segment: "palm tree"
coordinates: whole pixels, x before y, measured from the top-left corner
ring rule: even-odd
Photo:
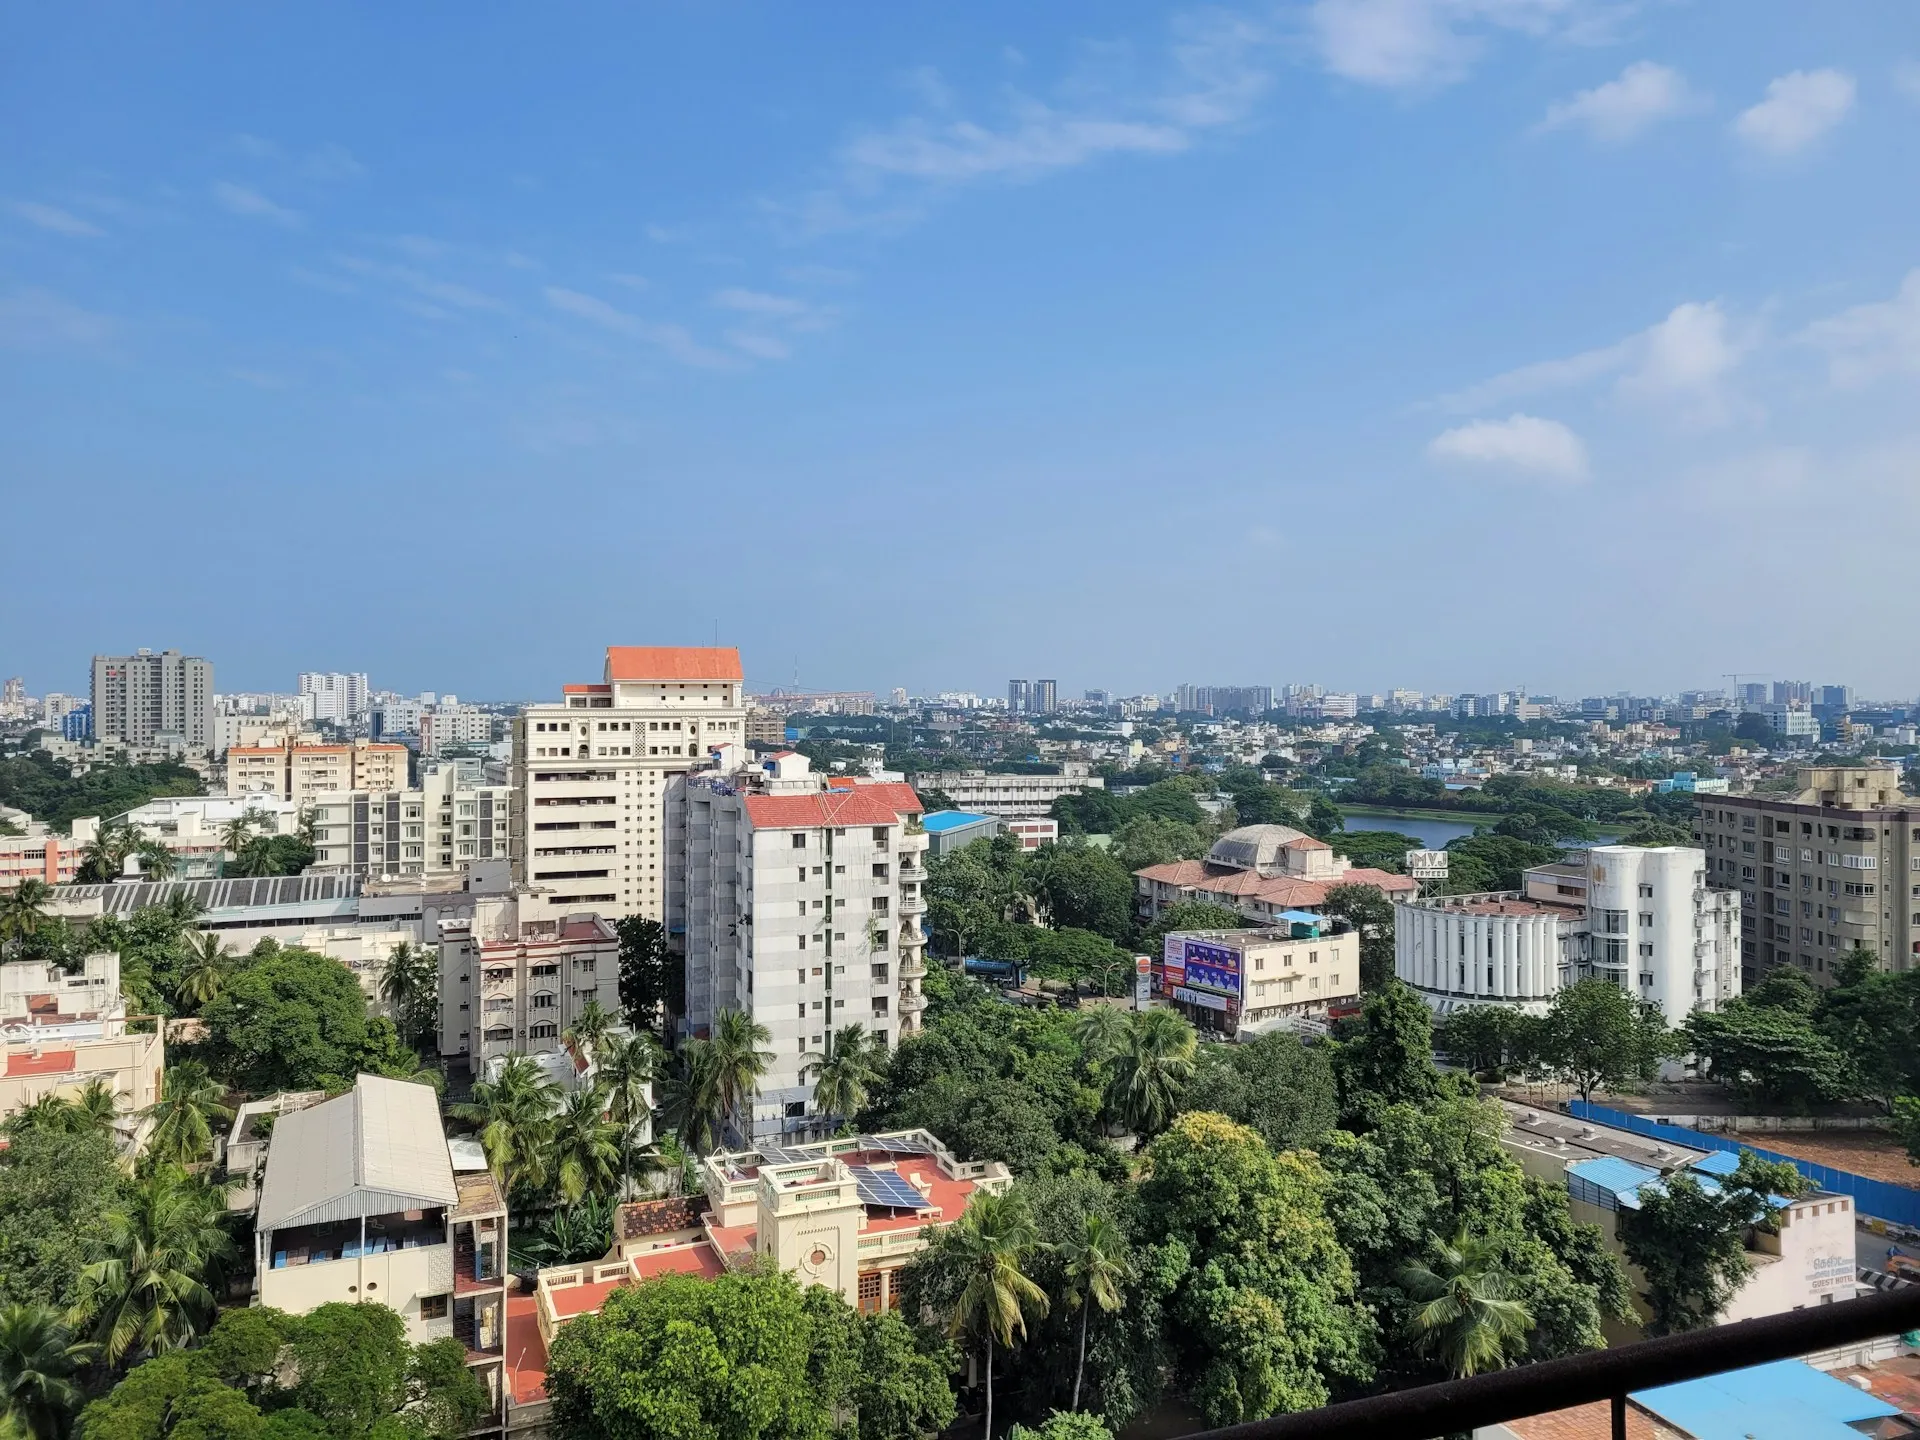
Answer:
[[[22,941],[31,936],[47,918],[46,907],[53,897],[53,888],[41,879],[23,879],[10,893],[0,897],[0,943]]]
[[[437,1026],[434,1013],[438,1004],[439,974],[438,960],[432,951],[403,940],[393,947],[381,971],[380,993],[405,1041],[411,1045],[423,1044],[434,1036]]]
[[[612,1190],[618,1181],[624,1147],[622,1128],[606,1116],[607,1098],[602,1087],[595,1085],[568,1095],[554,1118],[548,1163],[564,1201],[577,1204],[588,1193],[603,1194]]]
[[[614,1121],[630,1131],[650,1115],[649,1087],[658,1067],[658,1050],[650,1035],[643,1033],[610,1036],[597,1051],[596,1078],[607,1092],[608,1112]]]
[[[1115,1220],[1099,1214],[1087,1214],[1082,1231],[1058,1247],[1068,1283],[1068,1306],[1082,1312],[1076,1372],[1071,1410],[1079,1410],[1091,1311],[1097,1305],[1103,1312],[1112,1313],[1123,1304],[1120,1286],[1131,1277],[1125,1234]]]
[[[4,1127],[7,1132],[13,1134],[36,1132],[59,1134],[73,1133],[78,1127],[75,1102],[56,1091],[49,1091],[17,1110],[5,1122]]]
[[[212,1150],[213,1121],[231,1119],[232,1111],[220,1103],[225,1093],[222,1087],[211,1079],[205,1066],[198,1061],[183,1061],[165,1073],[160,1098],[141,1113],[154,1124],[148,1143],[149,1153],[161,1161],[185,1167],[202,1159]]]
[[[1075,1023],[1075,1034],[1080,1044],[1085,1062],[1090,1067],[1110,1060],[1125,1047],[1128,1028],[1126,1012],[1115,1006],[1096,1004],[1082,1010]]]
[[[82,1132],[91,1131],[110,1132],[119,1117],[119,1093],[108,1079],[96,1075],[71,1100],[74,1129]]]
[[[183,935],[192,930],[207,908],[186,889],[176,889],[169,894],[159,907],[177,935]]]
[[[111,883],[123,873],[126,860],[137,842],[136,831],[116,821],[104,821],[98,827],[93,838],[83,847],[79,879],[92,883]]]
[[[594,1059],[611,1030],[618,1021],[618,1017],[603,1007],[596,997],[588,1000],[572,1024],[562,1035],[562,1044],[577,1062],[584,1065]]]
[[[824,1052],[810,1052],[802,1058],[801,1079],[813,1076],[816,1113],[824,1119],[854,1115],[866,1105],[870,1087],[880,1079],[877,1049],[860,1023],[851,1023],[827,1034]]]
[[[1171,1010],[1156,1010],[1134,1015],[1126,1031],[1126,1044],[1112,1059],[1105,1100],[1108,1113],[1141,1137],[1151,1136],[1164,1128],[1176,1112],[1179,1096],[1192,1073],[1197,1045],[1193,1028],[1184,1018]]]
[[[1410,1321],[1419,1351],[1435,1355],[1456,1378],[1503,1365],[1507,1344],[1528,1334],[1534,1320],[1529,1306],[1511,1295],[1512,1282],[1489,1241],[1471,1237],[1463,1227],[1450,1241],[1433,1240],[1433,1262],[1418,1261],[1402,1266],[1395,1277],[1401,1289],[1419,1304]]]
[[[138,857],[141,875],[144,880],[157,882],[171,878],[177,869],[177,856],[159,839],[148,838],[140,840],[134,847],[133,853]]]
[[[276,864],[271,837],[263,834],[253,836],[246,841],[230,867],[231,873],[241,878],[257,878],[276,874]]]
[[[956,1255],[966,1279],[949,1318],[949,1334],[957,1336],[970,1331],[983,1336],[985,1348],[985,1435],[991,1440],[993,1400],[992,1375],[994,1344],[1012,1347],[1016,1333],[1025,1338],[1027,1310],[1044,1317],[1050,1308],[1045,1292],[1023,1272],[1023,1263],[1041,1246],[1026,1202],[1014,1195],[976,1192],[952,1232]]]
[[[188,1002],[193,1010],[198,1011],[218,996],[232,962],[231,953],[216,934],[204,931],[183,942],[184,959],[176,981],[177,997]]]
[[[15,1303],[0,1307],[0,1421],[9,1421],[29,1440],[66,1440],[82,1395],[72,1378],[98,1349],[92,1344],[74,1341],[52,1306]]]
[[[673,1066],[662,1076],[661,1118],[693,1156],[704,1156],[716,1148],[721,1114],[718,1077],[719,1057],[711,1040],[691,1040],[675,1051]]]
[[[714,1017],[713,1036],[710,1043],[714,1060],[714,1089],[720,1117],[738,1119],[740,1110],[758,1090],[758,1081],[774,1058],[771,1052],[758,1047],[771,1042],[771,1032],[745,1011],[721,1010]]]
[[[509,1196],[517,1186],[539,1187],[546,1179],[548,1153],[559,1089],[535,1061],[523,1053],[507,1056],[494,1080],[474,1083],[469,1101],[452,1107],[450,1114],[479,1126],[480,1138],[494,1176]]]
[[[66,1319],[73,1324],[91,1324],[105,1358],[115,1365],[129,1357],[187,1346],[214,1317],[215,1301],[206,1279],[231,1253],[232,1241],[219,1222],[226,1209],[223,1190],[200,1183],[176,1165],[161,1163],[130,1187],[122,1201],[108,1210],[104,1257],[81,1270],[79,1298]]]
[[[249,809],[226,823],[221,830],[222,849],[238,858],[252,838],[257,824],[261,817],[261,812]]]

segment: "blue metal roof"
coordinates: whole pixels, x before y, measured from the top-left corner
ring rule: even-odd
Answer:
[[[1630,1397],[1638,1405],[1700,1440],[1857,1440],[1861,1432],[1850,1427],[1853,1422],[1898,1415],[1898,1408],[1797,1360],[1785,1360],[1635,1393]]]
[[[1693,1162],[1690,1168],[1705,1174],[1720,1176],[1732,1175],[1738,1168],[1740,1159],[1738,1152],[1714,1151]]]
[[[1659,1172],[1618,1157],[1604,1156],[1579,1162],[1568,1167],[1567,1174],[1589,1183],[1602,1190],[1610,1192],[1622,1202],[1635,1202],[1641,1185],[1659,1178]]]
[[[930,833],[941,833],[964,826],[988,820],[988,816],[954,810],[950,811],[935,812],[922,817],[923,828]]]

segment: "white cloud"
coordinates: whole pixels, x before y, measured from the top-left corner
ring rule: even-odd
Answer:
[[[1856,86],[1852,77],[1835,69],[1796,71],[1776,78],[1768,84],[1766,99],[1741,113],[1734,123],[1735,134],[1755,148],[1775,157],[1793,156],[1813,144],[1843,120],[1855,104]]]
[[[1650,61],[1641,61],[1628,65],[1616,79],[1551,105],[1540,127],[1548,130],[1570,125],[1583,126],[1596,140],[1619,144],[1635,137],[1659,121],[1700,109],[1705,101],[1693,92],[1679,71]]]
[[[31,201],[16,201],[9,203],[7,208],[18,217],[41,229],[71,237],[97,237],[104,234],[103,230],[90,222],[59,207]]]
[[[304,223],[304,218],[299,212],[277,204],[258,192],[246,187],[224,181],[213,184],[212,191],[215,201],[231,213],[245,217],[265,219],[295,229]]]
[[[509,308],[495,297],[457,283],[445,281],[406,266],[388,264],[352,256],[336,256],[335,263],[344,269],[363,276],[389,279],[405,287],[432,304],[415,308],[415,313],[423,313],[429,318],[446,318],[446,313],[437,305],[449,305],[462,310],[503,312]]]
[[[1582,0],[1316,0],[1308,14],[1308,25],[1324,66],[1334,74],[1371,85],[1401,88],[1451,83],[1463,78],[1484,46],[1484,36],[1492,30],[1512,30],[1538,36],[1561,33],[1575,39],[1603,22],[1607,7]]]
[[[724,368],[729,362],[726,354],[701,345],[681,326],[647,321],[622,311],[604,301],[585,293],[559,287],[547,287],[543,294],[554,308],[613,332],[629,336],[653,345],[685,364],[705,368]]]
[[[1736,327],[1717,302],[1683,302],[1659,322],[1616,343],[1567,357],[1526,365],[1440,399],[1439,408],[1467,412],[1533,395],[1582,388],[1614,376],[1616,393],[1625,399],[1667,407],[1693,423],[1719,424],[1735,409],[1726,384],[1756,341],[1750,329]]]
[[[720,290],[714,297],[714,303],[720,307],[748,313],[780,318],[802,317],[813,309],[807,302],[794,298],[737,288]]]
[[[1892,299],[1853,307],[1810,325],[1800,338],[1828,352],[1831,380],[1838,386],[1855,386],[1889,373],[1920,372],[1920,269],[1910,270]]]
[[[32,351],[67,348],[96,348],[112,339],[116,326],[110,317],[75,306],[45,289],[28,287],[0,295],[0,347]]]
[[[308,178],[324,181],[341,181],[358,177],[366,173],[366,167],[343,146],[330,142],[318,147],[307,156],[300,167]]]
[[[728,342],[745,353],[767,360],[784,360],[792,354],[791,349],[785,342],[773,336],[729,330],[726,335]]]
[[[650,282],[644,276],[627,272],[610,272],[606,278],[626,288],[637,290],[645,290],[650,288]]]
[[[1479,420],[1444,431],[1430,442],[1426,450],[1433,459],[1454,463],[1490,466],[1554,481],[1571,483],[1585,480],[1589,469],[1584,443],[1570,428],[1559,422],[1516,412],[1503,421]]]

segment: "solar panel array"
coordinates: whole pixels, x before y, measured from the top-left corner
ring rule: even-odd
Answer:
[[[916,1188],[896,1172],[862,1165],[851,1166],[861,1200],[865,1204],[888,1208],[917,1210],[927,1208],[930,1203]]]
[[[860,1136],[857,1142],[860,1149],[898,1155],[923,1155],[933,1153],[925,1141],[899,1136],[892,1137]]]

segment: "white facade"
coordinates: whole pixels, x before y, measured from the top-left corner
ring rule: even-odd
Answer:
[[[436,756],[451,746],[486,746],[492,742],[493,715],[475,705],[461,705],[449,702],[423,709],[418,720],[422,755]]]
[[[556,919],[529,918],[524,895],[477,896],[470,915],[440,921],[437,938],[440,964],[440,1051],[448,1059],[463,1059],[477,1076],[489,1061],[519,1052],[538,1056],[561,1051],[561,1037],[591,999],[613,1014],[619,1013],[619,940],[611,924],[590,912]]]
[[[756,766],[735,770],[736,752],[727,750],[714,772],[688,776],[673,788],[669,827],[679,854],[668,928],[685,928],[687,1031],[702,1035],[720,1010],[744,1010],[769,1029],[772,1057],[750,1116],[737,1117],[752,1139],[812,1132],[837,1122],[816,1112],[803,1062],[808,1053],[823,1053],[829,1033],[857,1022],[887,1048],[922,1026],[924,854],[929,841],[918,825],[919,801],[906,784],[814,776],[805,757],[789,752]]]
[[[352,729],[367,713],[370,689],[366,673],[311,672],[298,675],[298,693],[301,699],[303,719],[310,722],[327,722],[345,729]]]
[[[666,919],[668,866],[665,813],[668,785],[703,762],[711,747],[743,741],[746,718],[739,653],[731,648],[609,647],[603,684],[567,686],[561,703],[528,706],[513,722],[512,854],[515,882],[531,891],[522,901],[530,915],[551,919],[582,911]]]
[[[919,774],[909,777],[916,790],[939,790],[949,798],[957,809],[1009,818],[1046,816],[1055,800],[1064,795],[1105,788],[1105,779],[1092,775],[1086,762],[1064,762],[1059,774],[991,774],[985,771],[951,771]]]
[[[1396,974],[1441,1014],[1482,1004],[1509,1004],[1530,1013],[1544,1013],[1561,987],[1594,976],[1610,979],[1636,998],[1658,1004],[1669,1026],[1679,1026],[1696,1007],[1715,1011],[1740,992],[1740,913],[1737,893],[1707,888],[1704,852],[1686,847],[1644,847],[1594,846],[1582,859],[1527,871],[1525,893],[1441,896],[1396,904]]]
[[[316,854],[313,871],[375,877],[454,874],[473,862],[507,857],[511,788],[507,786],[462,786],[458,771],[448,766],[425,775],[419,789],[352,792],[315,798],[311,803]]]

